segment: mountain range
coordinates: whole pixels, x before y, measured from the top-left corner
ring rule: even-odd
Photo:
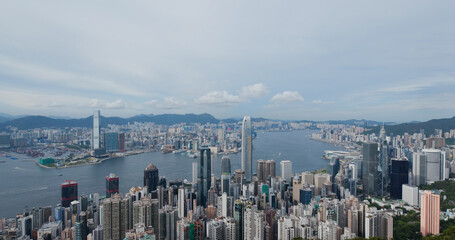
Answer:
[[[440,129],[444,132],[448,132],[452,129],[455,129],[455,117],[451,118],[438,119],[434,119],[424,122],[415,122],[405,123],[393,125],[385,125],[384,127],[386,131],[387,135],[393,134],[394,135],[403,135],[405,132],[411,134],[415,133],[419,133],[422,128],[426,136],[433,134],[435,129]],[[377,126],[366,132],[369,133],[374,132],[379,133],[380,127],[381,126]]]
[[[217,123],[220,121],[211,115],[206,113],[204,114],[177,114],[147,115],[143,114],[134,116],[129,118],[111,117],[100,116],[101,127],[105,127],[109,124],[124,124],[138,122],[153,122],[157,124],[164,124],[169,125],[181,123],[199,123],[203,124],[210,123]],[[93,116],[79,119],[59,119],[43,116],[28,116],[10,120],[0,123],[0,129],[4,129],[8,126],[15,127],[19,129],[26,129],[41,128],[45,127],[50,128],[79,127],[86,127],[91,128],[93,124]]]
[[[101,116],[101,127],[105,127],[109,124],[124,124],[138,122],[152,122],[158,124],[169,125],[181,123],[200,123],[200,124],[225,122],[228,123],[235,123],[243,120],[240,118],[218,119],[207,113],[202,114],[163,114],[159,115],[149,114],[142,114],[127,118],[113,117],[107,117]],[[21,129],[43,128],[86,127],[91,129],[93,122],[93,117],[91,116],[85,118],[73,119],[67,117],[49,116],[14,116],[0,113],[0,130],[4,129],[9,126]],[[425,130],[426,135],[431,135],[435,129],[441,129],[445,132],[455,128],[455,117],[443,119],[435,119],[424,122],[413,122],[397,124],[390,122],[384,122],[386,134],[401,135],[406,132],[410,134],[420,132],[421,128]],[[348,120],[337,120],[325,121],[325,123],[336,124],[347,124],[360,126],[371,127],[367,132],[379,132],[380,126],[384,123],[371,120],[360,119],[362,120],[350,119]],[[252,118],[252,122],[270,120],[265,118]],[[311,122],[315,123],[315,121],[300,120],[296,122]]]

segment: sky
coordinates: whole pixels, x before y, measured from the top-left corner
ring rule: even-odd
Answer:
[[[5,1],[0,9],[0,112],[15,115],[46,115],[76,117],[87,117],[99,109],[102,115],[127,117],[139,114],[188,113],[209,113],[218,118],[241,117],[245,115],[286,120],[319,120],[366,119],[401,122],[451,117],[455,116],[455,1],[268,1],[194,1],[27,1]]]

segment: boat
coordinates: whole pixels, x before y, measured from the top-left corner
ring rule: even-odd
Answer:
[[[185,152],[187,150],[181,149],[176,150],[172,151],[173,154],[177,154]]]
[[[63,174],[58,174],[58,176],[63,176]]]
[[[19,159],[16,157],[11,157],[10,159],[15,160]]]
[[[0,161],[0,163],[5,163],[7,161]]]
[[[197,158],[197,154],[189,154],[188,157],[191,158]]]

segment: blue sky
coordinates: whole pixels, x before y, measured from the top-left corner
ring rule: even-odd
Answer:
[[[5,1],[0,9],[0,112],[16,115],[31,114],[85,117],[100,109],[103,115],[125,117],[143,113],[209,113],[219,118],[250,116],[292,120],[322,120],[360,118],[398,122],[455,116],[455,1],[301,1],[174,1],[98,2],[86,1],[68,2],[54,1],[25,3],[14,1]]]

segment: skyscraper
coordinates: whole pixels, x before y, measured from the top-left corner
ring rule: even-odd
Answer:
[[[252,145],[252,132],[251,119],[249,116],[245,116],[242,122],[242,145],[241,166],[242,170],[244,170],[246,174],[246,179],[247,181],[251,181],[252,177],[252,150],[253,152]]]
[[[113,152],[118,151],[119,144],[118,139],[119,141],[119,136],[117,132],[110,132],[104,134],[104,147],[107,152]]]
[[[97,112],[96,110],[93,116],[93,123],[92,140],[92,149],[95,150],[100,148],[100,111],[98,110]]]
[[[145,168],[144,173],[144,186],[147,186],[147,192],[150,193],[150,192],[155,191],[159,183],[159,174],[158,169],[154,164],[150,164]]]
[[[257,159],[256,166],[257,170],[256,171],[257,177],[259,182],[266,182],[266,165],[264,160],[260,159],[258,161]]]
[[[110,239],[114,240],[119,239],[124,239],[126,230],[128,230],[129,218],[129,198],[122,198],[120,194],[115,194],[111,197],[103,200],[103,228],[103,235],[105,239]]]
[[[202,206],[206,206],[206,205],[208,198],[208,191],[211,186],[211,155],[210,148],[206,146],[201,146],[200,151],[200,157],[198,167],[198,172],[197,195],[197,199],[198,205]]]
[[[390,177],[389,176],[389,168],[390,162],[388,154],[388,144],[385,138],[385,131],[383,126],[380,133],[383,135],[379,146],[378,165],[378,195],[382,196],[386,196]]]
[[[408,183],[408,163],[409,163],[407,159],[392,159],[392,163],[391,184],[391,195],[390,195],[392,199],[402,199],[402,185]]]
[[[222,157],[221,168],[221,191],[226,193],[229,194],[229,189],[231,174],[230,158],[228,156],[224,156]]]
[[[274,160],[269,160],[265,161],[261,159],[259,159],[256,164],[257,170],[256,174],[257,172],[258,181],[263,182],[265,182],[264,183],[268,181],[269,177],[275,177],[276,173],[276,164]]]
[[[125,151],[125,133],[119,133],[118,136],[118,151],[123,152]]]
[[[230,175],[231,173],[231,167],[230,160],[229,156],[223,156],[221,162],[221,172],[222,174],[225,173]]]
[[[363,155],[362,168],[362,176],[364,193],[367,195],[377,195],[378,163],[378,143],[364,143],[362,150]]]
[[[414,180],[413,184],[418,186],[421,185],[426,184],[427,174],[427,157],[425,154],[419,153],[413,153],[412,173],[413,173]]]
[[[427,182],[433,182],[443,180],[447,178],[448,177],[445,170],[446,170],[445,151],[443,151],[435,149],[423,149],[422,152],[426,155],[427,163],[426,167],[427,171],[426,173],[427,175]]]
[[[331,182],[333,183],[335,179],[335,177],[338,173],[340,169],[340,162],[339,158],[334,158],[336,157],[332,158],[331,157],[328,169],[328,172],[331,176]]]
[[[421,232],[423,236],[430,234],[439,234],[440,230],[440,194],[435,194],[427,190],[422,193],[420,197],[421,205],[421,221],[420,219],[421,227]]]
[[[197,162],[193,162],[192,165],[192,179],[193,185],[197,184],[198,172],[198,164]]]
[[[111,195],[115,193],[119,193],[119,177],[112,173],[110,173],[109,176],[106,176],[106,196],[108,199]]]
[[[293,174],[292,171],[292,162],[289,160],[284,160],[280,162],[281,172],[281,178],[284,179],[290,183],[292,179]]]
[[[62,207],[69,207],[71,202],[78,199],[78,183],[72,180],[68,180],[61,184],[61,203]]]
[[[266,172],[268,172],[268,175],[272,177],[275,177],[276,175],[276,164],[275,160],[267,160],[266,163]],[[268,176],[267,177],[268,179]]]
[[[185,189],[182,187],[181,186],[178,190],[178,214],[179,218],[181,218],[185,217]]]

